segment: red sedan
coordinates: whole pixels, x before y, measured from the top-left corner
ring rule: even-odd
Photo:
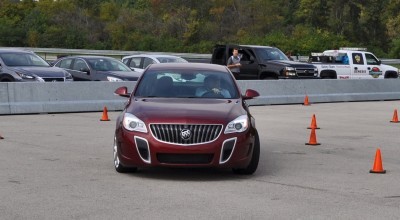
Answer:
[[[242,95],[231,72],[225,66],[209,64],[179,63],[171,64],[155,64],[148,67],[138,81],[132,93],[128,93],[127,87],[119,87],[114,93],[130,98],[124,110],[117,119],[113,149],[115,169],[119,172],[136,171],[139,167],[154,166],[187,167],[211,167],[232,168],[234,173],[243,174],[251,174],[255,172],[258,165],[260,150],[260,144],[258,135],[255,125],[255,120],[250,113],[245,100],[251,99],[260,95],[256,91],[249,89]]]

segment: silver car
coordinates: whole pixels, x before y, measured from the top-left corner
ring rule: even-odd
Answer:
[[[122,62],[126,64],[130,69],[135,71],[142,72],[151,64],[158,63],[188,63],[188,61],[182,58],[177,56],[167,55],[155,55],[145,54],[142,54],[138,55],[133,55],[127,56],[122,58]]]
[[[72,78],[71,74],[64,70],[59,68],[50,66],[46,61],[32,51],[28,51],[16,49],[0,49],[0,82],[59,82],[72,81]]]

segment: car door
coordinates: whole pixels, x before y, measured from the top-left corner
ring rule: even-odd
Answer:
[[[384,76],[381,69],[379,60],[372,54],[370,53],[365,53],[365,57],[367,68],[367,72],[368,76],[365,77],[369,78],[384,78]]]
[[[258,62],[252,50],[248,48],[240,48],[239,51],[238,51],[241,56],[241,60],[240,61],[241,65],[240,70],[240,78],[245,79],[254,79],[258,78]]]
[[[365,65],[365,59],[363,55],[363,53],[358,52],[354,52],[351,54],[352,64],[352,68],[351,78],[354,79],[360,79],[370,78],[370,77],[367,70],[367,65]]]
[[[91,79],[91,74],[92,74],[89,67],[86,62],[82,59],[81,58],[78,58],[74,59],[71,70],[71,74],[73,75],[75,81],[90,81]]]

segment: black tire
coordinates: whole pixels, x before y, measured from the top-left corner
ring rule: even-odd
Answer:
[[[9,76],[5,76],[0,78],[0,82],[14,82],[15,80],[13,77]]]
[[[119,159],[118,152],[118,148],[117,144],[116,137],[114,137],[114,144],[113,148],[114,160],[114,166],[116,171],[120,173],[135,172],[137,171],[137,168],[135,167],[126,167],[121,164]]]
[[[256,132],[254,146],[252,157],[252,158],[249,164],[246,168],[234,168],[232,169],[233,173],[243,175],[250,175],[254,173],[257,169],[259,161],[260,151],[260,143],[259,138],[257,130]]]

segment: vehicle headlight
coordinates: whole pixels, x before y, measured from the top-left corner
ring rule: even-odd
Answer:
[[[31,75],[23,73],[16,72],[16,74],[20,76],[21,78],[26,79],[34,79],[35,77]]]
[[[147,129],[145,123],[141,120],[139,119],[135,116],[129,113],[125,113],[124,116],[123,120],[123,124],[124,128],[130,131],[136,131],[140,132],[147,133]]]
[[[113,82],[124,81],[122,79],[114,77],[108,76],[107,75],[107,80],[111,82]]]
[[[318,76],[318,68],[314,68],[314,76]]]
[[[246,131],[249,125],[248,117],[247,115],[244,115],[240,116],[229,123],[228,124],[224,132],[225,134],[232,133],[241,132]]]
[[[296,76],[296,69],[292,67],[285,67],[284,71],[284,75],[287,76]]]

